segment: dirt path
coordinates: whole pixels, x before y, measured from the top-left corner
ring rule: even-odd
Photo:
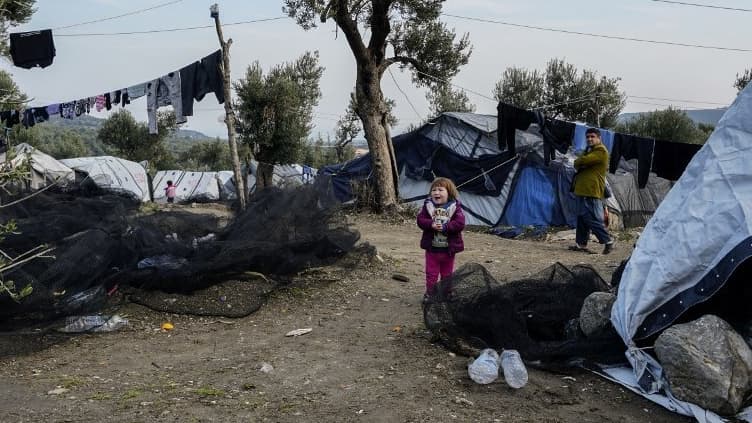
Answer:
[[[467,360],[429,342],[423,326],[420,300],[423,292],[422,251],[417,248],[419,232],[412,222],[391,223],[364,215],[354,218],[363,240],[375,245],[384,262],[362,263],[353,270],[334,267],[310,270],[288,288],[276,292],[258,312],[241,319],[201,318],[155,312],[129,303],[116,310],[130,319],[128,327],[115,333],[77,336],[47,335],[30,344],[27,337],[0,336],[0,376],[3,381],[0,398],[0,422],[118,422],[361,421],[598,422],[684,422],[688,421],[590,373],[579,371],[566,375],[530,370],[530,384],[515,392],[501,381],[484,386],[474,384],[467,376]],[[458,265],[471,260],[485,265],[499,280],[516,278],[537,272],[557,260],[567,265],[589,263],[608,279],[615,266],[629,253],[624,243],[611,256],[591,255],[566,251],[567,242],[513,241],[482,233],[466,233],[467,251],[458,256]],[[289,330],[312,327],[311,333],[297,337],[284,337]],[[410,282],[398,282],[390,277],[395,271],[410,277]],[[171,333],[159,330],[161,322],[170,321],[176,327]],[[65,391],[58,394],[48,393],[58,387]]]

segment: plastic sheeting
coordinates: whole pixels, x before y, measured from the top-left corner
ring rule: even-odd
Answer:
[[[59,160],[65,165],[77,171],[85,173],[88,180],[92,181],[99,188],[106,191],[128,195],[140,201],[145,202],[151,200],[150,192],[146,170],[138,163],[111,156],[98,156],[94,157],[75,158]]]
[[[196,172],[176,170],[158,171],[153,180],[154,194],[153,192],[154,201],[159,202],[167,202],[165,189],[167,185],[167,181],[170,180],[176,185],[176,201],[181,202],[208,202],[220,200],[220,189],[217,177],[217,172]]]
[[[749,164],[752,158],[752,87],[748,86],[739,95],[720,121],[709,139],[693,158],[680,178],[659,206],[645,228],[627,265],[622,276],[616,301],[612,309],[611,322],[628,347],[627,356],[641,389],[649,394],[669,389],[660,364],[638,347],[636,341],[657,333],[670,325],[683,313],[692,306],[706,301],[724,285],[739,264],[752,256],[752,205],[752,180],[749,176]]]
[[[20,143],[14,147],[14,156],[11,160],[12,166],[17,166],[29,156],[31,169],[30,182],[30,188],[34,190],[40,189],[54,182],[63,187],[75,182],[75,172],[69,167],[52,157],[46,154],[26,143]],[[7,153],[3,153],[0,157],[0,162],[5,162]]]

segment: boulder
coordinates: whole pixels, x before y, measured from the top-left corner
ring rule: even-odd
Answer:
[[[752,387],[752,351],[739,334],[725,321],[714,315],[707,315],[688,323],[675,325],[665,330],[655,342],[655,352],[664,369],[673,395],[678,399],[693,403],[722,415],[732,415],[737,413]]]
[[[579,322],[580,328],[587,338],[598,334],[610,326],[610,322],[611,310],[616,298],[613,294],[606,292],[592,292],[584,301],[580,313]]]

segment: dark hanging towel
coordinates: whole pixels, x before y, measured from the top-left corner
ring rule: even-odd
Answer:
[[[224,91],[223,76],[220,70],[220,66],[223,60],[222,51],[217,49],[217,51],[203,58],[200,63],[200,67],[195,78],[194,98],[198,101],[202,100],[205,94],[213,92],[217,99],[218,103],[222,104],[225,100],[224,95]]]
[[[676,142],[663,141],[657,140],[655,143],[655,148],[652,166],[652,170],[658,176],[673,181],[678,180],[693,157],[702,146],[698,144],[691,144]]]
[[[500,102],[497,107],[497,133],[499,149],[508,151],[512,154],[516,154],[515,133],[515,129],[526,130],[536,119],[535,114],[527,110],[518,108],[509,104]]]
[[[193,108],[194,98],[196,97],[197,81],[200,71],[201,63],[197,61],[180,69],[181,92],[183,116],[193,116]]]
[[[52,64],[55,54],[55,50],[51,28],[46,30],[17,33],[10,33],[10,52],[14,65],[23,68],[29,69],[36,66],[44,68]]]
[[[615,173],[619,163],[620,158],[623,157],[627,160],[634,159],[638,159],[638,188],[644,188],[647,184],[652,162],[655,142],[653,139],[618,133],[615,133],[614,140],[610,157],[609,169],[611,173]]]
[[[543,138],[544,148],[544,163],[547,167],[551,160],[555,160],[555,151],[565,154],[571,145],[575,129],[575,124],[573,123],[545,117],[543,113],[539,111],[533,112]]]

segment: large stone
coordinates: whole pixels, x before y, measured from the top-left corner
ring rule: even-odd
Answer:
[[[664,369],[673,394],[679,399],[693,403],[722,415],[732,415],[737,413],[752,387],[752,351],[739,334],[735,332],[728,323],[714,315],[707,315],[688,323],[675,325],[665,330],[658,338],[655,344],[656,354]]]
[[[599,334],[611,324],[610,321],[611,310],[616,298],[613,294],[606,292],[594,292],[586,297],[581,308],[579,322],[582,332],[588,337]]]

